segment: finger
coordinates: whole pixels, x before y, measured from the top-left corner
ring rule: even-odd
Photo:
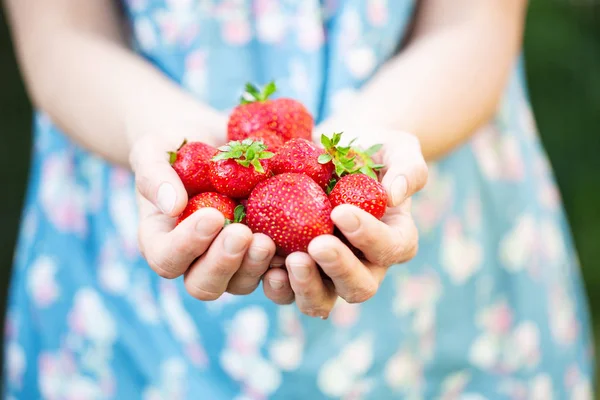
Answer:
[[[337,237],[329,235],[323,235],[317,237],[311,241],[308,248],[308,252],[317,264],[321,267],[323,271],[333,282],[337,294],[349,303],[362,303],[374,296],[377,291],[379,282],[375,279],[370,270],[353,254],[351,250],[340,241]]]
[[[187,203],[188,198],[187,193],[179,177],[168,161],[167,149],[164,148],[164,144],[157,139],[151,137],[147,137],[139,140],[133,147],[130,156],[130,163],[135,175],[136,187],[138,192],[146,199],[164,214],[173,217],[178,216],[184,209]]]
[[[387,267],[394,264],[405,262],[413,258],[416,254],[418,246],[418,232],[411,216],[400,207],[390,208],[381,221],[357,207],[349,205],[340,205],[333,210],[331,216],[332,220],[351,244],[362,251],[366,259],[376,265]]]
[[[280,268],[285,267],[285,257],[279,256],[280,255],[275,255],[271,261],[270,266],[272,268]]]
[[[247,226],[240,224],[233,224],[226,227],[217,237],[211,245],[207,253],[194,262],[184,276],[184,284],[189,294],[198,299],[204,301],[210,301],[218,299],[227,289],[230,279],[240,267],[246,253],[252,241],[252,234],[250,230]]]
[[[388,194],[388,205],[392,207],[398,206],[406,199],[422,189],[427,182],[428,176],[428,168],[422,153],[419,141],[415,136],[408,134],[403,134],[402,138],[395,138],[403,143],[401,145],[397,145],[390,148],[385,148],[383,154],[383,163],[388,166],[383,172],[382,184]]]
[[[317,266],[308,254],[298,252],[290,254],[286,259],[286,265],[291,286],[295,296],[295,300],[301,312],[309,316],[327,318],[335,302],[336,298],[335,291],[331,283],[324,281],[320,274]]]
[[[266,296],[268,298],[278,305],[286,305],[294,302],[295,296],[289,281],[287,270],[282,268],[272,268],[267,271],[263,277],[263,289]]]
[[[233,294],[244,295],[252,293],[259,284],[263,275],[269,267],[269,264],[275,253],[275,244],[269,237],[263,234],[254,234],[251,245],[242,262],[240,269],[232,277],[227,288],[228,292]]]
[[[198,211],[174,228],[172,219],[158,212],[141,217],[138,234],[140,251],[152,269],[161,277],[171,279],[178,277],[186,271],[192,262],[206,251],[223,227],[225,217],[218,211],[211,208],[205,208]]]

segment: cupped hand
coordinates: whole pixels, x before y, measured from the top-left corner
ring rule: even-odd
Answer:
[[[428,169],[420,148],[419,141],[412,135],[401,132],[385,132],[382,150],[376,156],[386,167],[382,172],[383,176],[382,183],[388,195],[388,208],[381,221],[355,206],[343,205],[336,207],[331,214],[333,222],[350,243],[362,252],[365,257],[360,259],[339,239],[332,235],[323,235],[312,240],[306,253],[294,253],[285,258],[285,269],[275,268],[268,270],[264,278],[265,295],[278,304],[287,304],[295,301],[301,312],[310,316],[327,317],[339,296],[350,303],[362,303],[375,295],[390,266],[408,261],[416,255],[418,247],[418,232],[411,215],[411,196],[424,187],[428,177]]]
[[[249,294],[255,290],[275,253],[275,245],[271,239],[261,234],[253,234],[247,226],[240,224],[230,224],[224,228],[224,217],[217,209],[207,208],[199,210],[176,226],[177,218],[185,208],[189,197],[179,177],[168,162],[167,151],[176,147],[173,141],[151,136],[146,136],[138,140],[132,147],[130,162],[135,175],[139,214],[138,236],[141,253],[155,272],[163,278],[173,279],[183,275],[185,286],[190,295],[200,300],[208,301],[217,299],[225,292],[236,294]]]

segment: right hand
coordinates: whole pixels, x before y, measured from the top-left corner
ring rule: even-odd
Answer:
[[[184,284],[189,294],[200,300],[207,301],[216,300],[225,292],[236,294],[250,294],[256,289],[268,268],[275,253],[275,243],[264,234],[253,234],[247,226],[240,224],[231,224],[224,228],[224,216],[214,208],[201,209],[176,226],[177,217],[186,207],[188,197],[185,189],[177,174],[168,161],[167,152],[173,148],[173,141],[146,135],[135,142],[130,153],[130,163],[135,175],[139,214],[139,227],[138,236],[141,253],[155,272],[163,278],[172,279],[184,275]]]

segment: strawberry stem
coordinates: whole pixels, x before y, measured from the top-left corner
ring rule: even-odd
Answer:
[[[170,151],[166,153],[169,155],[169,161],[170,165],[172,165],[176,162],[177,158],[177,152],[179,152],[187,143],[187,139],[184,139],[180,146],[178,147],[176,151]]]

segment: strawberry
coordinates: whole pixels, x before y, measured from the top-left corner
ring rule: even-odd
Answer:
[[[383,186],[375,179],[361,173],[344,175],[335,185],[329,195],[329,199],[333,208],[343,204],[350,204],[360,208],[369,213],[378,219],[381,219],[385,213],[387,202],[387,195]]]
[[[242,96],[241,103],[231,112],[228,123],[228,140],[243,140],[259,130],[268,129],[273,131],[285,141],[295,137],[311,139],[314,122],[312,115],[300,102],[289,98],[281,98],[270,100],[269,98],[276,90],[275,82],[271,82],[261,91],[252,84],[246,84],[246,93]]]
[[[178,225],[180,223],[196,211],[202,208],[215,208],[223,214],[226,220],[226,224],[236,222],[242,221],[244,217],[244,209],[242,205],[238,205],[234,200],[222,194],[213,192],[204,192],[192,197],[188,202],[187,206],[179,217],[177,223]]]
[[[247,224],[254,233],[263,233],[270,237],[276,244],[280,255],[288,255],[297,251],[306,252],[309,244],[312,239],[320,235],[333,233],[334,226],[330,216],[332,209],[331,205],[324,191],[307,175],[298,173],[284,173],[272,177],[258,184],[252,192],[247,203]]]
[[[375,163],[372,158],[381,148],[381,144],[374,145],[366,150],[362,150],[356,146],[352,146],[354,140],[351,141],[349,145],[344,147],[339,145],[343,133],[334,133],[331,138],[324,135],[321,136],[321,142],[325,149],[326,154],[319,157],[319,163],[326,163],[332,162],[335,167],[335,173],[339,178],[347,174],[361,173],[369,176],[374,179],[377,179],[377,171],[384,167],[384,165]]]
[[[263,143],[255,141],[251,139],[246,139],[242,142],[236,141],[231,141],[226,145],[218,148],[217,152],[212,159],[209,170],[210,179],[213,185],[218,192],[233,198],[246,198],[259,182],[268,178],[271,174],[267,160],[275,154],[266,151],[266,147]]]
[[[187,192],[190,197],[202,192],[214,191],[214,188],[208,176],[209,166],[210,160],[217,149],[201,142],[188,142],[186,139],[176,151],[168,153],[170,163],[180,178]]]
[[[333,162],[319,163],[319,157],[326,154],[313,143],[305,139],[295,138],[287,142],[282,146],[274,157],[270,160],[269,164],[274,174],[279,174],[287,172],[304,173],[314,180],[321,188],[325,189],[333,176],[334,170],[334,166]]]
[[[277,152],[284,142],[283,142],[282,138],[277,135],[274,131],[265,129],[254,132],[247,137],[255,141],[260,141],[266,145],[267,149],[272,152]]]

